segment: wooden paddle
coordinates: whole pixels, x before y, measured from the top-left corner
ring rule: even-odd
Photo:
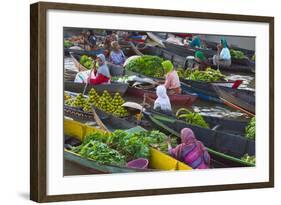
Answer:
[[[88,78],[83,91],[83,95],[85,95],[86,90],[89,83],[89,79],[90,80],[93,69],[96,69],[96,65],[95,67],[96,63],[93,59],[94,65],[90,72],[89,78]]]
[[[93,116],[98,126],[103,130],[107,132],[110,132],[108,128],[104,124],[101,120],[96,112],[95,108],[92,106],[91,106],[93,114]]]

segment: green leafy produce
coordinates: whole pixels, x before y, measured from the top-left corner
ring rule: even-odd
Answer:
[[[254,155],[252,156],[248,156],[250,155],[246,154],[240,159],[242,160],[249,163],[254,164],[255,164],[256,160],[255,156]]]
[[[162,151],[167,152],[167,142],[166,144],[167,136],[159,131],[152,130],[154,131],[142,131],[134,133],[129,133],[121,130],[117,130],[114,132],[109,134],[105,134],[107,137],[102,137],[100,133],[94,133],[86,137],[86,141],[98,141],[106,144],[110,147],[116,150],[120,153],[125,156],[126,161],[128,161],[139,158],[150,158],[150,151],[149,147],[151,146]],[[174,139],[174,143],[176,143],[175,141]]]
[[[126,75],[121,77],[119,76],[114,76],[110,79],[113,81],[123,83],[127,83],[129,81],[129,77],[130,76]]]
[[[251,119],[245,130],[246,134],[246,138],[253,140],[255,139],[255,132],[256,118],[254,117],[252,118]]]
[[[73,46],[73,43],[68,40],[64,40],[64,46],[65,48],[69,48],[69,47]]]
[[[106,144],[100,141],[96,141],[94,140],[88,139],[79,146],[77,147],[73,147],[72,150],[83,157],[87,158],[92,159],[100,163],[105,164],[116,165],[123,166],[126,164],[125,157],[122,155],[117,151],[111,148]],[[99,136],[101,137],[101,135],[99,132]],[[98,135],[97,132],[96,135]]]
[[[208,68],[204,71],[201,71],[197,69],[196,69],[192,71],[191,69],[187,69],[184,71],[182,70],[178,71],[179,77],[184,78],[188,80],[192,80],[208,82],[213,82],[217,81],[222,80],[225,78],[225,74],[224,76],[219,70],[211,69],[212,68]]]
[[[243,52],[238,50],[230,49],[230,54],[232,58],[241,59],[247,58],[246,57]]]
[[[163,59],[157,56],[156,56],[145,55],[138,58],[132,60],[126,65],[125,69],[131,71],[139,73],[145,75],[153,77],[163,77],[164,73],[162,66]]]
[[[209,128],[209,126],[208,124],[200,114],[195,112],[191,112],[191,111],[185,108],[181,108],[177,111],[176,115],[178,119],[182,119],[188,123],[189,124],[195,125],[198,126],[205,128]]]
[[[80,64],[84,66],[84,67],[88,69],[92,69],[94,65],[93,63],[93,59],[92,58],[87,56],[88,55],[82,55],[80,59]]]

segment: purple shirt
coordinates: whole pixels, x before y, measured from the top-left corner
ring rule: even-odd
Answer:
[[[111,51],[110,56],[110,60],[113,64],[118,65],[123,65],[125,61],[125,56],[122,50],[121,50],[117,52],[115,51]]]

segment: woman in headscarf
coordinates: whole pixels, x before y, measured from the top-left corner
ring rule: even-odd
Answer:
[[[193,37],[192,41],[187,45],[192,48],[198,47],[201,47],[201,39],[197,36],[193,36]]]
[[[181,144],[177,145],[174,149],[168,140],[168,151],[170,155],[179,160],[185,163],[194,169],[206,169],[210,167],[210,156],[203,143],[197,140],[192,130],[188,128],[183,128],[181,131]]]
[[[222,38],[219,45],[217,47],[217,55],[214,55],[213,58],[213,64],[216,65],[217,65],[217,67],[229,68],[231,65],[231,56],[230,51],[228,47],[227,41],[223,38]]]
[[[195,54],[195,68],[199,68],[199,70],[204,70],[210,65],[207,58],[205,57],[204,53],[200,51],[196,51]]]
[[[92,84],[97,85],[99,84],[110,83],[110,74],[108,66],[107,67],[105,56],[103,54],[99,54],[96,59],[98,66],[98,68],[93,70],[94,74],[95,75],[91,74],[90,73],[90,77],[88,79],[89,83]]]
[[[169,98],[166,92],[166,89],[164,85],[158,85],[156,89],[157,98],[154,103],[154,109],[158,111],[161,111],[165,113],[169,113],[169,115],[172,111],[172,110]]]
[[[166,87],[168,95],[169,94],[180,94],[181,92],[180,82],[179,77],[176,70],[174,70],[174,67],[171,61],[167,60],[162,62],[163,69],[165,73],[165,81],[164,86]]]
[[[115,65],[120,65],[121,67],[124,63],[126,59],[126,57],[122,50],[121,51],[120,46],[117,41],[113,41],[111,44],[112,50],[110,53],[109,59],[111,63]]]

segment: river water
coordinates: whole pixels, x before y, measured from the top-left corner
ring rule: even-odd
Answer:
[[[216,103],[209,102],[198,99],[192,106],[192,107],[188,109],[191,109],[203,115],[220,117],[238,119],[244,119],[248,118],[247,115],[235,109],[229,107],[225,105]],[[244,81],[243,82],[239,88],[242,89],[255,90],[255,79],[254,74],[237,73],[223,72],[221,72],[227,76],[226,78],[230,80],[236,80],[240,79]],[[69,69],[72,70],[77,71],[77,69],[74,64],[71,58],[69,57],[65,57],[65,62],[64,63],[65,69]],[[130,97],[131,96],[125,96],[126,100],[129,101],[142,102],[142,100]],[[174,111],[176,112],[177,109],[181,108],[181,106],[178,106],[172,105]]]

